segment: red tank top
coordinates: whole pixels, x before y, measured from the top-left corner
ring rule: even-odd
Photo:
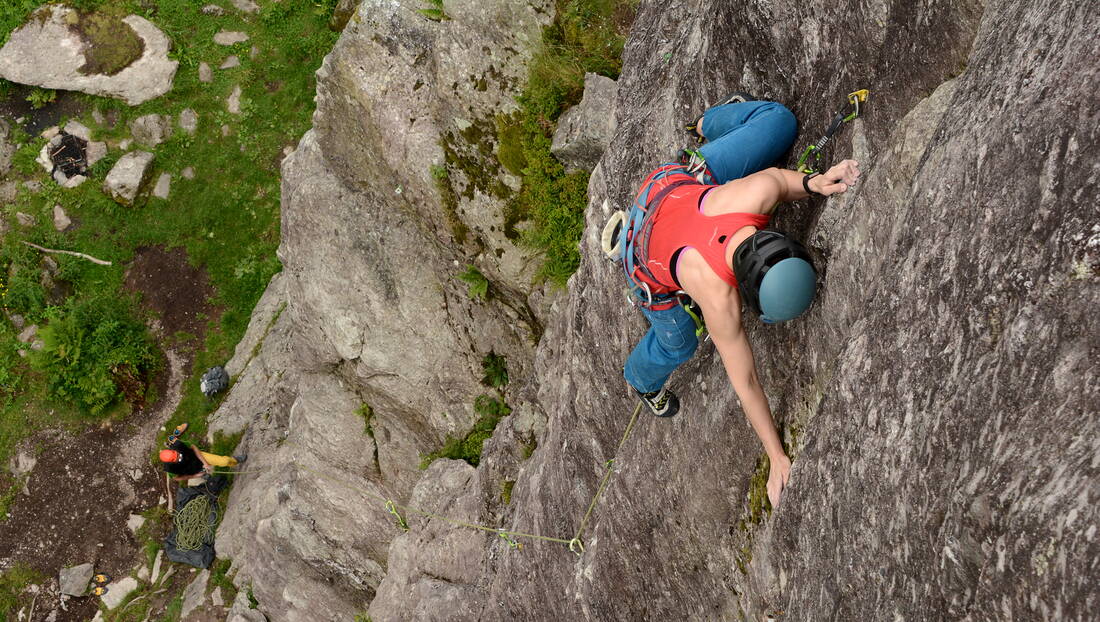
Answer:
[[[734,233],[745,226],[764,228],[770,221],[769,214],[731,213],[708,217],[702,211],[702,202],[706,193],[717,186],[700,184],[685,172],[670,174],[654,182],[649,196],[653,196],[669,184],[687,179],[695,182],[675,188],[657,205],[649,206],[654,221],[648,251],[649,256],[645,265],[661,286],[675,291],[681,289],[672,273],[674,256],[682,249],[693,248],[699,252],[710,267],[720,278],[732,287],[737,287],[736,277],[725,261],[725,250]],[[649,178],[642,185],[651,182]]]

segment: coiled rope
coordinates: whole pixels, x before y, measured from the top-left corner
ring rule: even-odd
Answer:
[[[400,512],[416,514],[431,519],[438,519],[459,526],[496,534],[507,542],[512,549],[522,548],[515,538],[523,538],[557,543],[566,545],[570,551],[580,556],[585,550],[582,536],[592,514],[611,477],[618,454],[625,444],[637,420],[642,405],[639,401],[615,451],[615,457],[606,461],[605,472],[595,493],[575,533],[572,538],[562,538],[509,530],[465,521],[402,504],[375,494],[330,473],[308,467],[296,462],[292,463],[297,467],[316,476],[360,493],[381,503],[386,512],[395,516],[398,527],[405,531],[409,530],[408,522]],[[261,472],[265,469],[254,469],[245,471],[215,470],[220,474],[248,474]],[[187,504],[185,509],[190,508],[198,499]],[[179,515],[177,515],[177,528],[183,533],[179,525]],[[291,440],[284,443],[294,444]]]
[[[193,499],[177,512],[174,519],[177,532],[176,545],[179,550],[190,551],[197,550],[205,544],[213,541],[213,528],[209,519],[212,507],[209,497],[204,494]]]

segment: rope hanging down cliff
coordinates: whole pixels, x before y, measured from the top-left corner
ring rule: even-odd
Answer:
[[[514,538],[524,538],[564,544],[575,554],[580,555],[585,551],[582,536],[600,497],[608,485],[618,455],[625,444],[637,420],[641,405],[639,401],[615,451],[615,457],[606,461],[605,472],[595,493],[573,537],[568,539],[516,531],[468,522],[399,503],[364,490],[344,479],[324,471],[310,468],[294,461],[295,466],[307,472],[365,495],[381,503],[385,511],[395,516],[399,527],[406,531],[410,530],[408,524],[401,512],[416,514],[430,519],[434,518],[462,527],[494,533],[509,543],[512,548],[522,548]],[[267,469],[251,469],[243,471],[217,469],[214,473],[223,474],[248,474],[262,472]],[[291,441],[284,441],[288,444],[297,445]]]

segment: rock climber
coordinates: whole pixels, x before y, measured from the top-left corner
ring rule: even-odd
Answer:
[[[685,295],[697,305],[748,420],[761,441],[771,462],[766,491],[773,506],[777,506],[792,467],[775,428],[768,401],[757,376],[752,350],[741,322],[743,302],[769,323],[794,319],[811,305],[817,283],[811,257],[802,245],[782,233],[765,229],[777,204],[802,199],[812,194],[827,196],[847,191],[861,175],[856,160],[844,160],[821,174],[805,174],[772,166],[794,143],[797,123],[793,114],[780,103],[756,100],[746,93],[736,93],[709,109],[686,128],[705,143],[699,148],[681,151],[680,162],[659,167],[644,182],[635,204],[646,207],[645,226],[632,233],[635,268],[632,278],[650,328],[625,361],[624,377],[654,415],[665,417],[676,415],[680,400],[665,386],[672,371],[691,358],[698,345],[696,321],[681,303]]]
[[[215,467],[232,467],[243,463],[247,458],[243,455],[228,457],[204,452],[189,444],[177,439],[166,448],[159,451],[159,458],[166,472],[175,476],[173,480],[181,483],[193,478],[211,474]]]

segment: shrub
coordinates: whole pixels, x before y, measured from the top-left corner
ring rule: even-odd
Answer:
[[[158,363],[153,344],[144,326],[133,317],[128,306],[106,296],[78,300],[70,299],[63,309],[50,309],[50,323],[39,332],[45,347],[31,359],[32,365],[46,374],[50,393],[54,398],[74,403],[93,415],[99,415],[121,396],[131,402],[140,400],[144,393],[146,378]]]
[[[489,282],[485,276],[473,265],[468,265],[466,271],[458,275],[457,278],[467,283],[469,296],[473,299],[481,301],[486,299],[488,295]]]
[[[505,358],[491,351],[483,360],[482,363],[484,374],[482,381],[484,385],[496,388],[502,388],[508,383],[509,379]]]
[[[34,87],[25,100],[30,103],[33,109],[40,109],[56,100],[56,92],[53,90]]]
[[[430,20],[440,22],[451,18],[445,14],[443,0],[427,0],[429,7],[420,9],[419,12]]]

